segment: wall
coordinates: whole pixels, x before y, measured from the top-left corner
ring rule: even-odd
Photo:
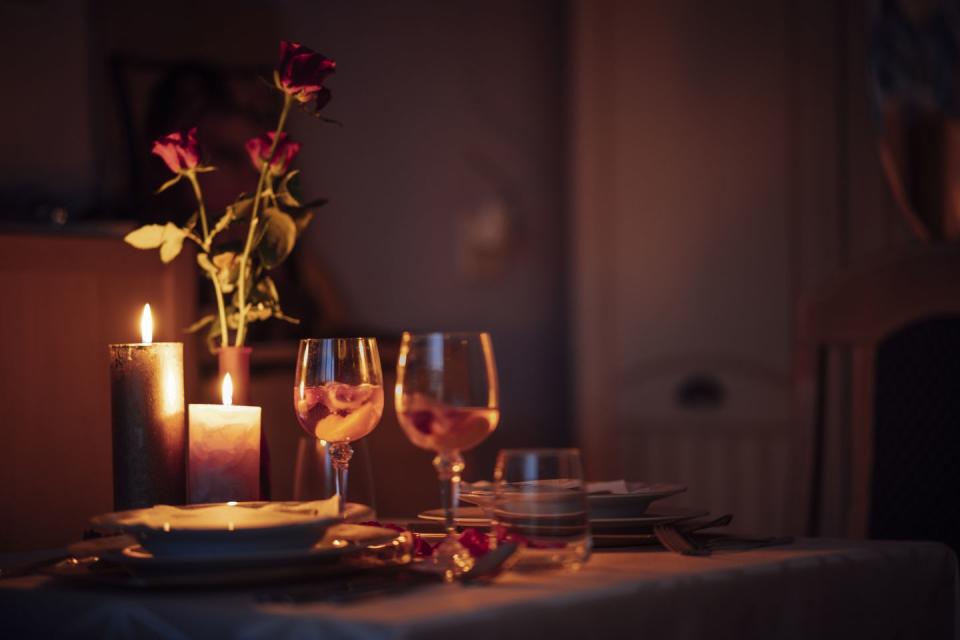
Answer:
[[[92,201],[94,192],[94,143],[90,128],[92,103],[89,87],[90,32],[84,2],[2,2],[0,6],[0,59],[4,60],[3,69],[4,100],[0,111],[4,121],[3,152],[0,156],[0,191],[7,202],[14,197],[19,206],[41,203],[86,206]]]
[[[778,3],[743,0],[734,3],[580,2],[573,3],[571,161],[573,180],[573,332],[578,435],[593,473],[649,480],[684,480],[691,488],[680,502],[735,514],[741,530],[785,531],[795,526],[792,484],[802,480],[794,444],[801,431],[792,407],[793,307],[799,293],[818,288],[841,268],[869,258],[872,252],[910,241],[880,176],[866,96],[865,55],[867,18],[863,3]],[[676,399],[683,385],[705,375],[720,389],[707,404],[683,404]]]
[[[567,443],[564,332],[564,208],[562,200],[562,5],[554,2],[381,2],[283,3],[284,34],[311,44],[338,60],[338,73],[330,82],[334,97],[327,114],[344,122],[344,127],[320,126],[304,117],[294,117],[290,129],[305,145],[301,162],[310,192],[332,199],[314,223],[308,243],[310,250],[334,272],[358,321],[383,331],[485,329],[492,331],[501,378],[503,413],[500,429],[478,450],[478,463],[467,475],[489,475],[495,450],[507,446]],[[490,223],[495,238],[502,219],[508,230],[487,248],[479,238]]]

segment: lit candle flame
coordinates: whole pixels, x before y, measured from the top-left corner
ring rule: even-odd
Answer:
[[[153,329],[153,324],[151,310],[149,304],[145,304],[142,314],[140,328],[141,326],[141,333],[142,343],[148,344],[152,343]]]
[[[222,404],[226,406],[231,406],[233,398],[233,387],[232,378],[228,372],[224,377],[222,385]]]

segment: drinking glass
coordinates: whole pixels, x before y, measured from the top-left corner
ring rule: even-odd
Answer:
[[[292,500],[302,502],[326,499],[336,495],[336,475],[328,449],[322,442],[314,437],[303,435],[298,439],[292,486]],[[350,478],[348,490],[345,496],[345,502],[358,502],[368,506],[376,513],[377,509],[368,441],[362,440],[354,445],[354,453],[350,461]]]
[[[299,424],[310,435],[326,446],[335,474],[339,514],[343,517],[346,498],[349,462],[353,454],[351,443],[369,434],[379,424],[383,409],[382,373],[376,339],[360,338],[305,339],[300,341],[293,393],[295,410]]]
[[[587,498],[579,451],[575,449],[506,449],[499,453],[494,473],[494,491],[493,518],[498,539],[511,539],[523,545],[517,568],[569,567],[577,568],[588,559],[591,547]]]
[[[434,333],[419,335],[404,333],[398,363],[395,400],[399,423],[408,439],[417,447],[437,452],[433,462],[439,478],[447,534],[432,556],[434,567],[448,582],[473,566],[473,558],[457,539],[454,523],[454,508],[464,463],[460,453],[480,444],[496,427],[499,419],[498,384],[491,338],[488,333]]]

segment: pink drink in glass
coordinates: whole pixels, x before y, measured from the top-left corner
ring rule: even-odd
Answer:
[[[463,407],[449,406],[434,402],[418,394],[414,394],[407,399],[406,405],[398,415],[398,421],[408,437],[416,446],[433,451],[463,451],[468,450],[480,443],[496,428],[499,418],[499,410],[485,407]]]
[[[298,420],[302,428],[310,435],[323,441],[333,443],[354,441],[363,437],[371,432],[381,419],[384,399],[382,386],[367,384],[353,385],[336,382],[331,382],[317,386],[298,386],[294,388],[294,404]]]

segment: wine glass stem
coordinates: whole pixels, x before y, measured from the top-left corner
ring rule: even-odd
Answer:
[[[353,450],[348,442],[330,443],[329,452],[335,474],[336,490],[338,498],[338,513],[340,517],[344,517],[345,510],[348,476],[348,470],[349,462],[353,454]]]
[[[434,459],[433,464],[438,473],[444,517],[445,527],[448,536],[455,536],[454,509],[458,500],[458,493],[461,474],[465,466],[463,459],[458,451],[451,452],[441,452]]]

